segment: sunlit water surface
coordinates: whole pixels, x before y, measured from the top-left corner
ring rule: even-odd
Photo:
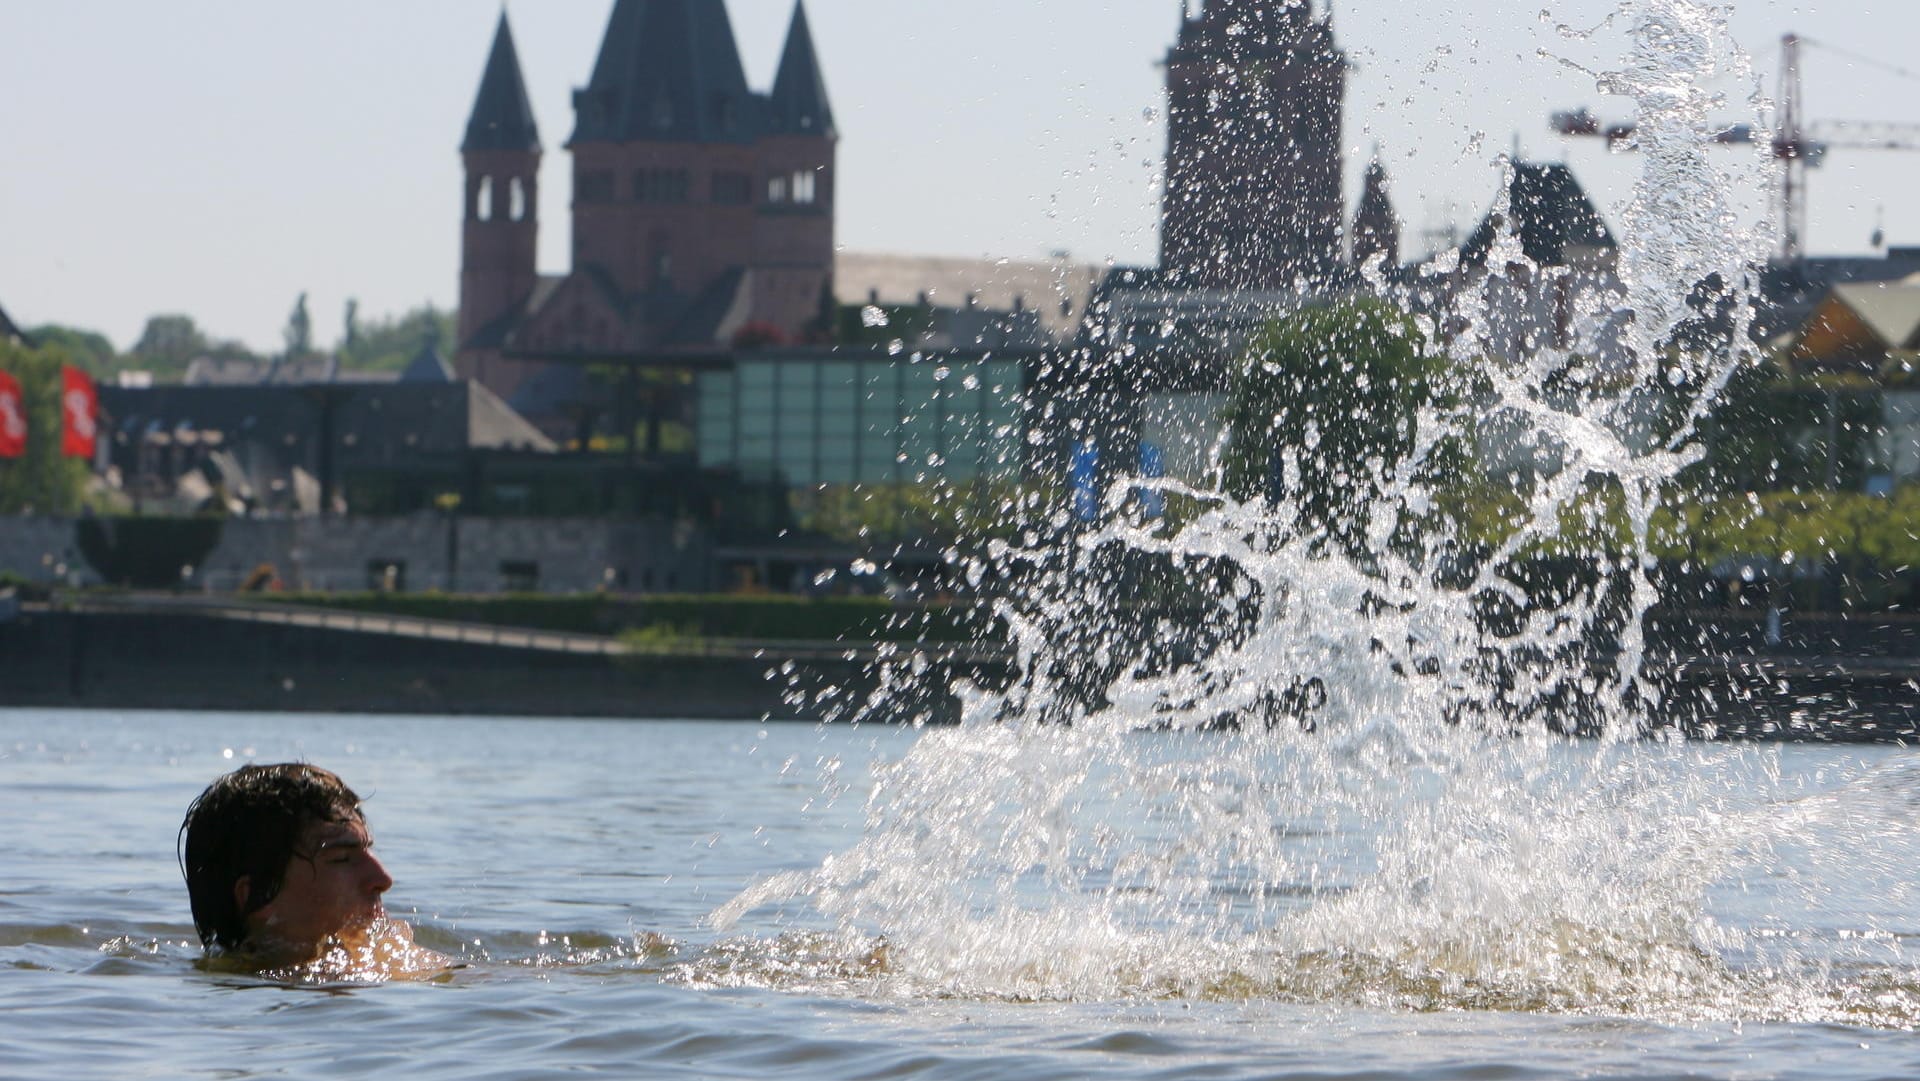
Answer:
[[[850,928],[803,903],[750,907],[724,932],[709,917],[755,881],[814,870],[857,848],[875,769],[954,733],[877,728],[8,711],[0,722],[0,1077],[328,1077],[531,1078],[547,1076],[1125,1078],[1909,1077],[1920,1075],[1920,977],[1912,959],[1920,776],[1905,748],[1559,745],[1547,751],[1548,770],[1587,777],[1630,759],[1639,783],[1668,770],[1679,790],[1708,793],[1727,843],[1677,862],[1705,867],[1697,892],[1680,871],[1649,869],[1636,888],[1672,891],[1668,924],[1623,922],[1599,934],[1580,911],[1556,921],[1517,911],[1513,883],[1422,880],[1402,926],[1326,942],[1389,873],[1399,842],[1361,815],[1275,823],[1275,832],[1300,843],[1313,883],[1215,884],[1246,928],[1239,940],[1180,926],[1096,926],[1070,902],[1050,926],[1043,882],[1022,905],[980,904],[980,923],[952,931],[961,949],[924,926]],[[206,781],[240,762],[304,758],[340,770],[368,801],[380,853],[397,880],[389,907],[465,966],[434,982],[297,988],[202,971],[173,854],[181,811]],[[1260,736],[1139,734],[1139,755],[1167,766],[1219,759],[1219,742]],[[1462,845],[1459,879],[1502,876]],[[1629,847],[1661,822],[1609,825]],[[1577,831],[1542,838],[1581,858]],[[1124,808],[1087,809],[1123,826]],[[1087,875],[1088,894],[1114,894]]]

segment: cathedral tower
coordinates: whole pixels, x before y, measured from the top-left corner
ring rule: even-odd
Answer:
[[[799,328],[818,320],[823,295],[831,288],[836,180],[835,164],[838,133],[803,2],[796,3],[779,67],[768,101],[768,124],[761,146],[762,166],[768,178],[768,200],[759,213],[758,246],[760,262],[756,307],[762,320],[799,337]]]
[[[538,219],[538,178],[542,148],[509,24],[503,11],[462,146],[466,178],[458,341],[468,343],[484,329],[520,311],[538,282],[536,266]]]
[[[804,5],[796,2],[778,72],[767,94],[750,88],[724,0],[615,0],[590,78],[573,96],[575,124],[566,146],[571,160],[571,265],[565,274],[542,278],[535,272],[536,177],[542,151],[507,23],[502,19],[463,148],[468,173],[459,368],[514,404],[556,415],[554,403],[583,395],[582,363],[723,352],[742,340],[805,340],[818,325],[832,276],[837,129]]]
[[[1172,285],[1194,288],[1275,290],[1325,280],[1342,260],[1343,178],[1341,135],[1347,65],[1327,17],[1315,17],[1307,0],[1206,0],[1198,16],[1184,16],[1178,42],[1168,57],[1169,143],[1162,229],[1162,265]]]
[[[576,271],[594,267],[639,316],[636,343],[707,335],[712,312],[730,312],[717,331],[743,320],[764,322],[794,337],[813,316],[832,266],[835,128],[804,8],[796,5],[778,76],[770,96],[750,91],[724,0],[617,0],[590,83],[575,95],[577,124],[569,145],[574,161],[573,263]]]

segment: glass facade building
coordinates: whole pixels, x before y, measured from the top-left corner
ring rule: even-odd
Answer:
[[[1023,388],[1026,365],[1022,358],[948,353],[889,354],[767,353],[739,359],[731,370],[703,372],[698,378],[697,449],[702,467],[733,467],[750,476],[776,475],[794,486],[928,484],[1020,476],[1026,439]]]

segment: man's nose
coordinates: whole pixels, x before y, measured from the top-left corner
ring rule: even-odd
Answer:
[[[376,896],[387,892],[393,884],[393,880],[376,856],[369,851],[366,855],[366,862],[363,868],[364,883],[369,892]]]

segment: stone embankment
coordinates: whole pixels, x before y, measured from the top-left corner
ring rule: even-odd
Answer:
[[[954,720],[953,684],[962,679],[997,686],[1013,675],[1010,659],[998,647],[713,639],[669,640],[653,645],[605,636],[196,596],[91,593],[35,605],[0,595],[0,706],[685,719],[823,719],[822,705],[864,701],[875,690],[882,651],[899,661],[889,671],[914,674],[909,683],[889,685],[890,720]],[[1663,696],[1657,713],[1697,735],[1726,738],[1920,741],[1920,622],[1899,617],[1794,617],[1698,612],[1659,615],[1649,622],[1649,672]]]
[[[801,642],[706,640],[650,649],[610,637],[191,597],[92,595],[51,605],[24,604],[0,629],[0,706],[690,719],[820,719],[814,704],[831,687],[835,703],[862,700],[875,686],[874,663],[883,647]],[[925,681],[905,693],[896,719],[949,720],[953,702],[945,689],[957,674],[992,679],[997,662],[991,653],[931,646],[922,651]]]

